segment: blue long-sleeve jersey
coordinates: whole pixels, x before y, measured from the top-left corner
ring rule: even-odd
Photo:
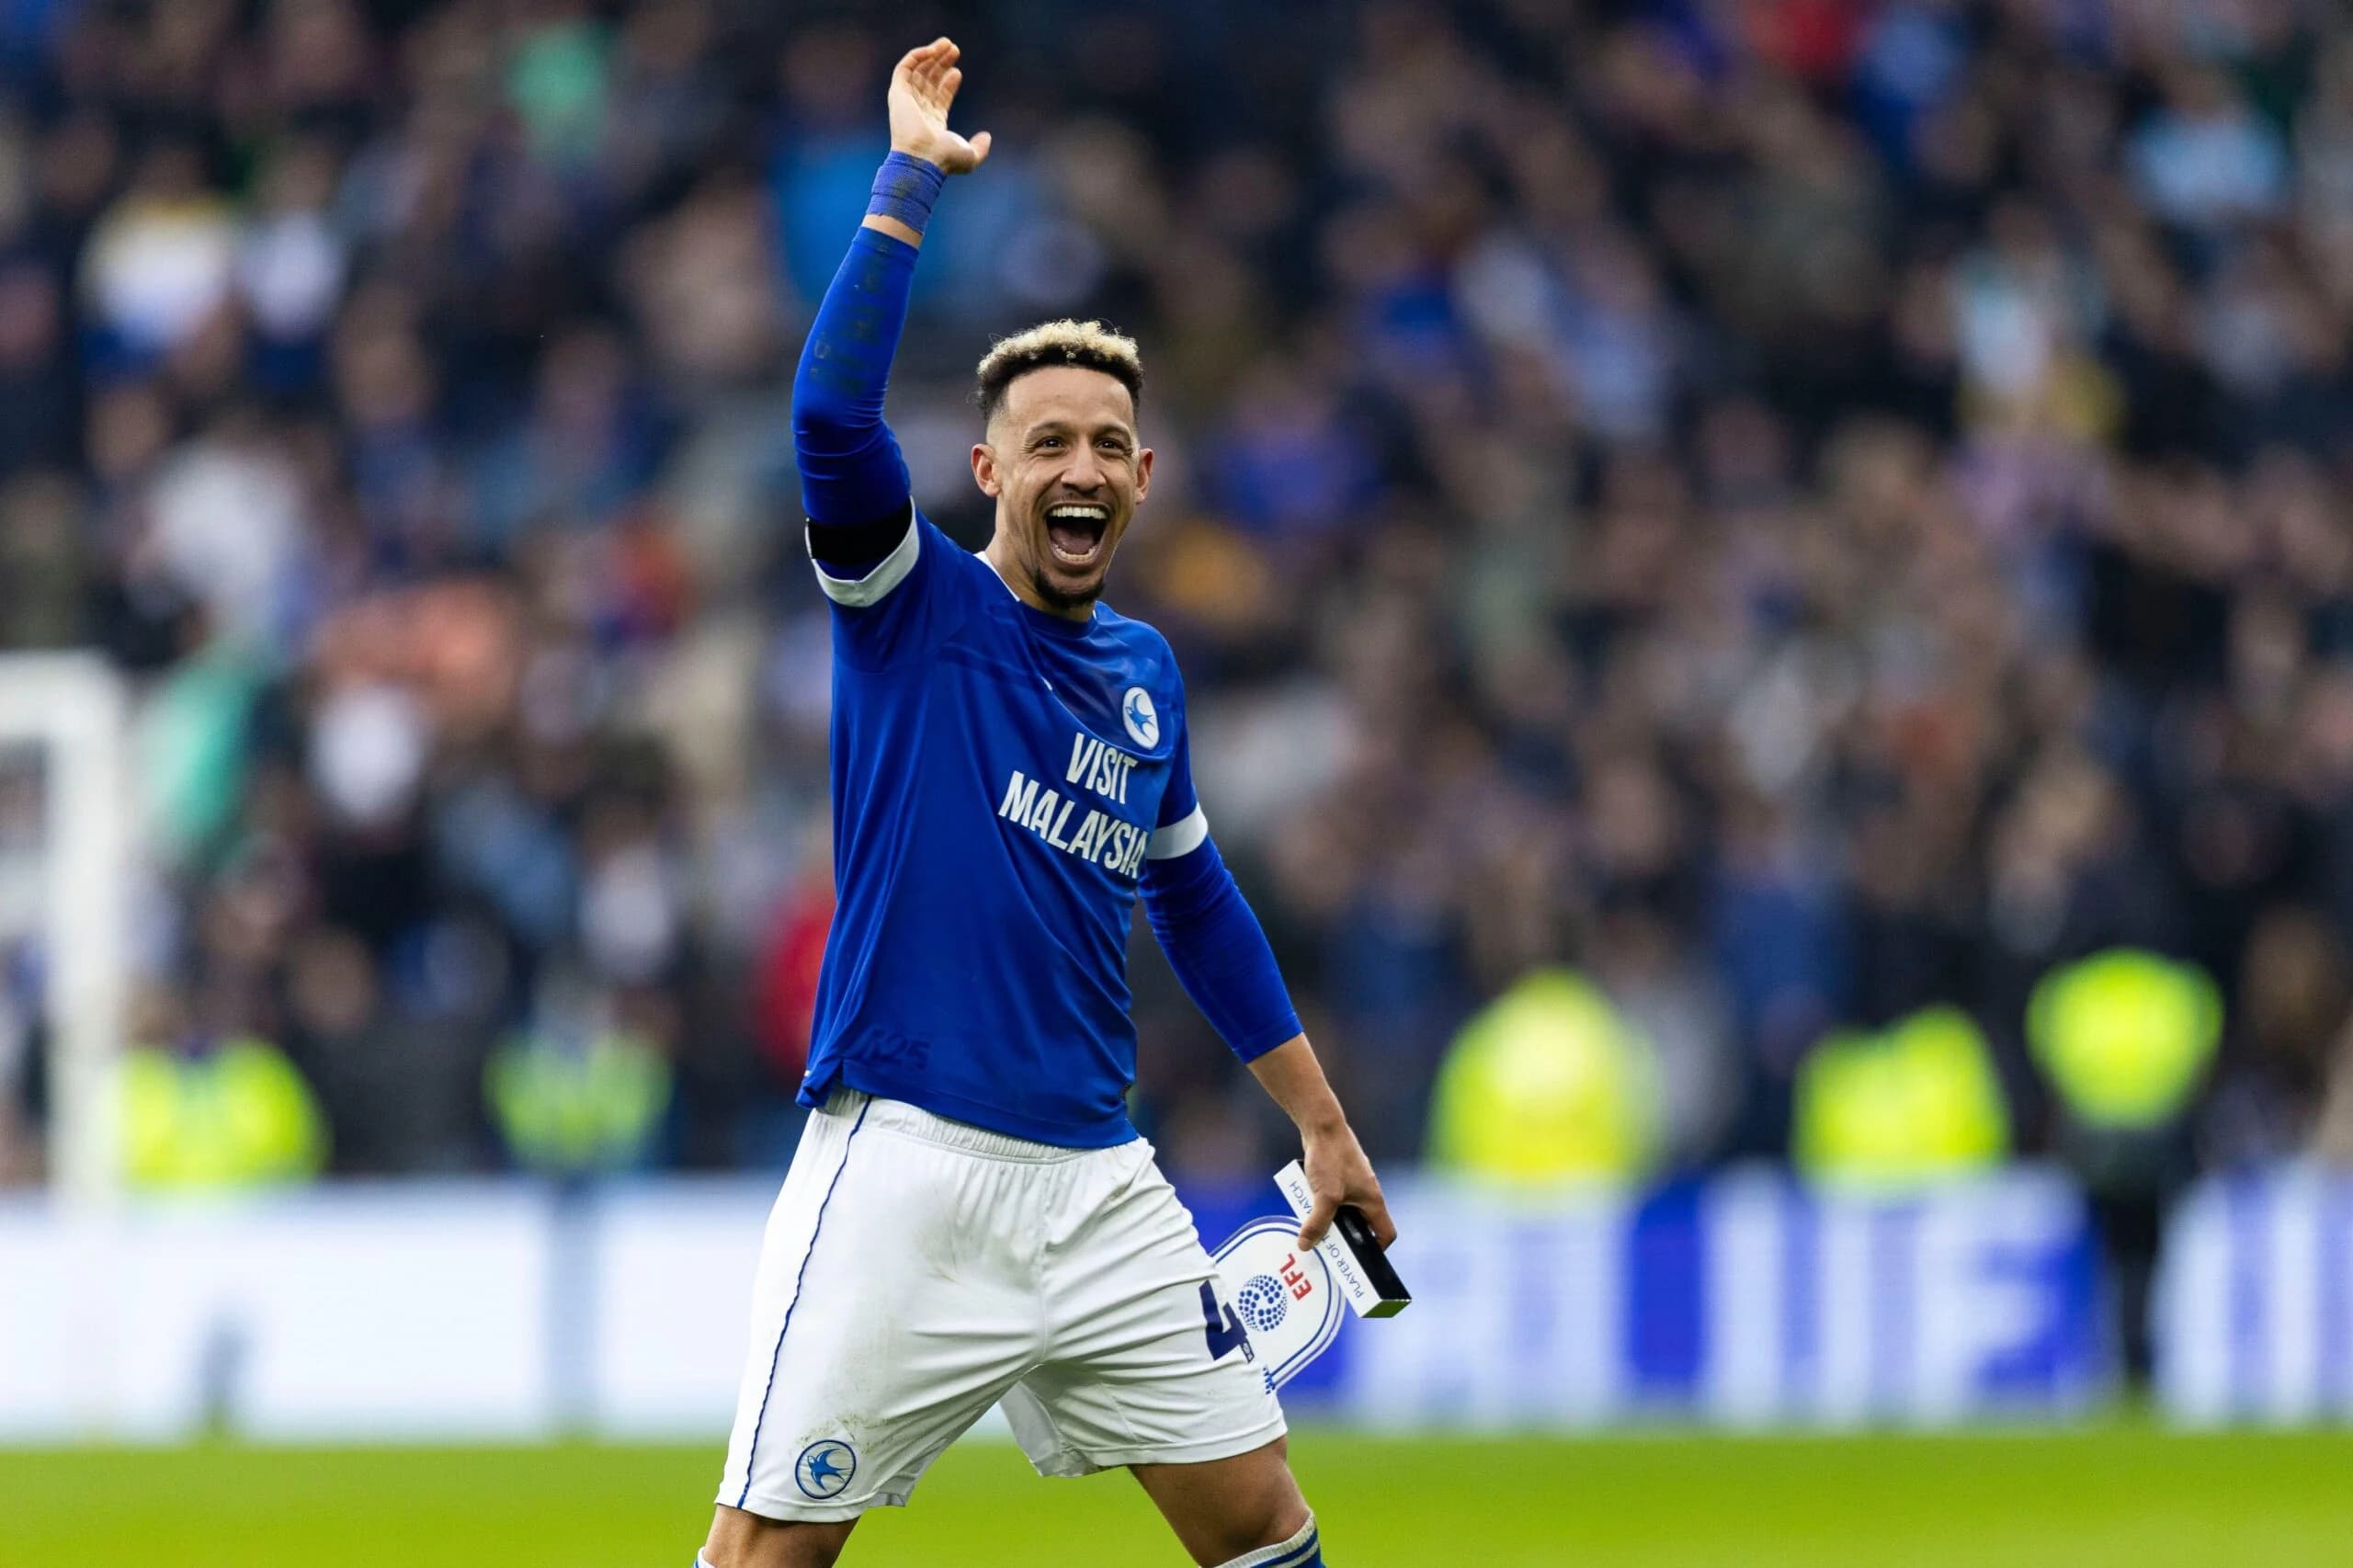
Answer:
[[[1238,1054],[1248,1060],[1298,1034],[1299,1025],[1259,927],[1218,858],[1190,778],[1184,684],[1161,634],[1101,605],[1082,623],[1022,604],[983,559],[959,549],[914,507],[904,462],[881,415],[889,362],[903,329],[915,248],[861,227],[822,306],[796,378],[793,427],[819,583],[835,608],[831,773],[837,910],[824,960],[801,1103],[815,1106],[838,1084],[1014,1135],[1072,1147],[1110,1146],[1135,1136],[1123,1107],[1136,1057],[1126,972],[1127,938],[1138,890],[1179,978]]]

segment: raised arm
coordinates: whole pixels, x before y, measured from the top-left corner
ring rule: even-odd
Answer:
[[[961,79],[957,46],[944,37],[904,55],[893,71],[888,99],[893,149],[877,177],[867,214],[820,308],[796,372],[792,407],[794,439],[813,551],[821,562],[846,564],[871,562],[887,555],[911,524],[909,474],[882,415],[889,369],[904,325],[915,260],[926,222],[947,175],[970,171],[985,158],[991,140],[985,131],[969,140],[947,129],[947,114]]]

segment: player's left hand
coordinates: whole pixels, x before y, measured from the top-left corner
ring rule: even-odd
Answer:
[[[1397,1233],[1377,1176],[1354,1131],[1344,1123],[1333,1131],[1305,1136],[1302,1165],[1314,1202],[1298,1234],[1302,1248],[1313,1248],[1324,1238],[1341,1204],[1352,1204],[1362,1211],[1384,1250],[1393,1243]]]

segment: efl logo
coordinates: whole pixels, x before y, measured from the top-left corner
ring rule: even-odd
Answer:
[[[1254,1339],[1271,1388],[1286,1381],[1329,1346],[1347,1312],[1324,1259],[1317,1253],[1297,1250],[1297,1221],[1268,1217],[1249,1222],[1218,1249],[1214,1258],[1236,1318]]]
[[[1313,1294],[1313,1284],[1294,1254],[1287,1254],[1275,1273],[1260,1273],[1246,1280],[1237,1294],[1237,1303],[1242,1315],[1252,1329],[1269,1334],[1280,1325],[1290,1311],[1292,1301],[1305,1301]]]

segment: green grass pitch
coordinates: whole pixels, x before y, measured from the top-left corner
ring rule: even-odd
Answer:
[[[2075,1434],[1796,1438],[1660,1435],[1586,1440],[1368,1438],[1306,1430],[1293,1439],[1296,1466],[1324,1520],[1326,1551],[1336,1568],[1548,1568],[1589,1563],[1621,1568],[2171,1568],[2353,1564],[2353,1434],[2187,1436],[2114,1426]],[[0,1565],[39,1568],[687,1568],[701,1537],[721,1455],[712,1448],[284,1449],[210,1445],[185,1449],[0,1450]],[[1181,1567],[1184,1560],[1131,1481],[1114,1474],[1074,1483],[1039,1481],[1009,1445],[968,1442],[943,1458],[907,1510],[882,1510],[863,1522],[845,1565],[1024,1568],[1051,1562]]]

